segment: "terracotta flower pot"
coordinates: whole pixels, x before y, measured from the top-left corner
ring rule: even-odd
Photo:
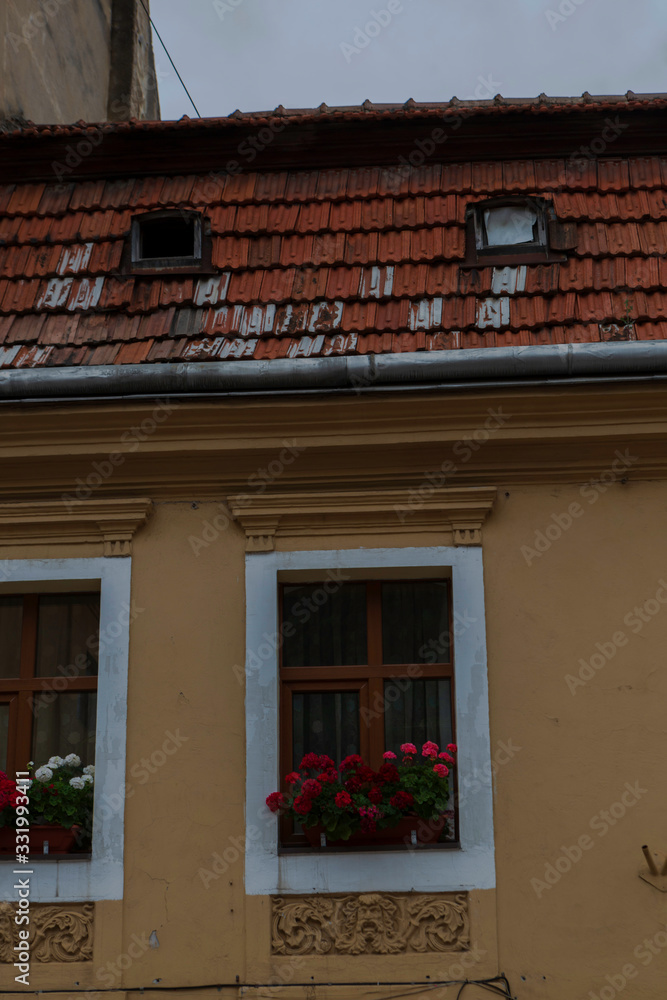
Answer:
[[[80,828],[76,825],[69,829],[58,824],[35,824],[29,827],[29,855],[45,855],[44,847],[45,841],[48,845],[48,855],[60,855],[69,853],[75,844],[77,830]],[[16,851],[16,832],[13,827],[0,827],[0,855],[14,855]]]
[[[370,832],[355,831],[348,840],[330,840],[322,826],[303,827],[303,831],[309,842],[313,847],[366,846],[374,845],[383,846],[412,846],[436,843],[447,822],[447,815],[442,815],[436,819],[424,820],[416,816],[404,816],[395,826]]]

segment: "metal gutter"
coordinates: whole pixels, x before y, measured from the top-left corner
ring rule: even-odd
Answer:
[[[0,371],[0,402],[119,400],[170,396],[207,397],[341,392],[364,393],[377,391],[474,389],[632,380],[655,380],[667,374],[667,340],[658,341],[555,345],[339,357],[135,365],[18,369]]]

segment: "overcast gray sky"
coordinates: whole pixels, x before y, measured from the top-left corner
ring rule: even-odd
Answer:
[[[602,94],[667,91],[667,1],[659,0],[381,0],[151,0],[152,17],[203,117],[226,115],[238,108],[244,111],[265,110],[276,106],[301,107],[362,103],[368,97],[372,102],[439,101],[457,97],[515,96]],[[154,38],[163,119],[195,114],[158,41]]]

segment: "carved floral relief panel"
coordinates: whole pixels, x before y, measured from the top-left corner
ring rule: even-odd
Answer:
[[[469,949],[469,923],[467,894],[418,894],[364,893],[360,894],[272,897],[272,953],[276,955],[331,955],[388,954],[463,951]]]
[[[32,962],[50,963],[90,962],[93,958],[94,903],[50,905],[34,905],[30,907],[30,921],[28,925],[20,925],[29,930],[29,948]],[[15,919],[17,909],[15,904],[0,902],[0,963],[13,963],[17,957],[13,947],[19,943],[18,929]]]

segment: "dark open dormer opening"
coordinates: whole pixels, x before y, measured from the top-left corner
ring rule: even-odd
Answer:
[[[202,228],[202,217],[198,212],[176,210],[152,212],[134,218],[132,222],[131,239],[131,269],[146,271],[202,270],[204,251],[205,240]]]

